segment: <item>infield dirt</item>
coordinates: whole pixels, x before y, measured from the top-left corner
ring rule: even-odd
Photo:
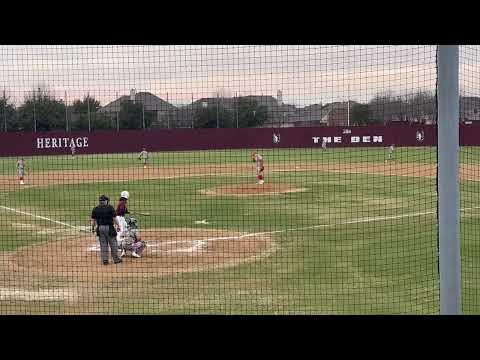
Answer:
[[[33,171],[26,176],[26,187],[70,184],[112,182],[120,182],[140,180],[181,178],[199,176],[252,175],[252,184],[255,184],[255,173],[250,165],[221,165],[197,165],[193,167],[180,166],[164,167],[150,167],[146,169],[134,167],[116,168],[101,170],[65,170],[61,172],[55,171]],[[266,184],[268,184],[268,173],[282,172],[321,171],[335,173],[344,173],[401,176],[435,178],[437,170],[436,164],[400,163],[391,161],[384,163],[373,163],[369,162],[345,164],[286,163],[272,165],[265,170]],[[460,180],[480,181],[480,165],[462,164],[460,171]],[[22,187],[15,176],[1,175],[0,180],[0,187],[5,191],[17,190]]]

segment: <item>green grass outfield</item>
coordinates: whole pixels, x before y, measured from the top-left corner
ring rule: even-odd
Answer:
[[[122,314],[386,314],[439,314],[438,258],[437,254],[436,179],[364,174],[337,174],[318,171],[299,171],[268,173],[268,165],[285,162],[354,164],[359,162],[384,163],[388,153],[385,149],[363,148],[359,149],[288,149],[263,150],[267,169],[266,179],[270,183],[287,183],[308,191],[281,195],[256,197],[204,196],[198,190],[224,185],[251,183],[255,175],[205,176],[92,184],[60,185],[28,188],[18,191],[0,193],[0,205],[36,214],[75,226],[86,225],[99,194],[106,193],[115,199],[121,190],[129,189],[131,196],[130,210],[134,215],[147,212],[150,216],[138,216],[142,228],[187,227],[252,232],[275,232],[272,236],[279,246],[276,252],[261,260],[214,271],[190,273],[141,280],[136,286],[126,283],[123,291],[113,291],[86,306],[84,312]],[[462,225],[463,301],[465,313],[480,313],[479,285],[480,235],[480,202],[479,181],[464,181],[462,185]],[[29,172],[57,170],[60,178],[62,170],[140,167],[136,154],[97,155],[27,157]],[[0,208],[2,231],[0,235],[0,251],[9,252],[23,246],[52,240],[52,235],[38,233],[13,224],[29,224],[37,228],[62,228],[59,224],[26,215],[22,215]],[[185,166],[185,172],[199,164],[249,164],[249,150],[187,152],[152,153],[151,166]],[[0,299],[0,313],[62,313],[69,306],[60,301],[15,302]],[[437,151],[431,148],[397,148],[395,162],[414,164],[435,164]],[[467,164],[480,164],[480,149],[464,147],[461,153],[461,162]],[[15,158],[0,158],[0,174],[15,176]],[[194,223],[207,218],[209,225]],[[311,228],[322,224],[329,226],[318,228]]]

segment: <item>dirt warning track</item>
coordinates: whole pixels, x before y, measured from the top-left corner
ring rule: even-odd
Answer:
[[[162,167],[150,167],[146,169],[134,167],[126,168],[116,168],[101,170],[77,170],[51,171],[33,171],[27,174],[25,187],[88,183],[115,182],[122,182],[140,180],[167,179],[182,178],[200,176],[220,176],[239,175],[252,176],[252,182],[255,182],[255,172],[251,165],[246,164],[232,165],[215,164],[215,165],[178,166]],[[285,163],[273,164],[266,167],[265,172],[268,184],[268,173],[319,171],[335,173],[367,174],[376,175],[419,177],[435,178],[437,171],[437,164],[401,163],[388,161],[384,163],[373,162],[353,163],[326,163]],[[480,181],[480,165],[462,164],[460,171],[460,179],[464,181]],[[1,175],[0,180],[0,186],[3,192],[13,191],[21,188],[15,176]]]

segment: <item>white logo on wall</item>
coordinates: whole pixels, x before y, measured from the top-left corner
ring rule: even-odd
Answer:
[[[273,143],[276,144],[280,143],[280,134],[275,134],[274,132],[273,137]]]
[[[418,130],[416,133],[416,138],[418,142],[422,142],[424,139],[424,131],[422,130]]]
[[[375,136],[353,136],[347,137],[347,141],[348,143],[348,138],[350,143],[383,143],[383,136],[379,135],[380,136],[373,135]],[[314,144],[323,143],[337,143],[339,144],[343,142],[343,137],[339,136],[326,136],[322,137],[312,137],[312,138]]]
[[[88,147],[88,137],[84,137],[70,138],[65,137],[63,138],[36,138],[36,149],[59,148],[69,148],[73,147],[80,148],[84,148]]]

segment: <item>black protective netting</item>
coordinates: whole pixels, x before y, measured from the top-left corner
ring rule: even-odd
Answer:
[[[0,114],[1,118],[0,151],[0,314],[354,314],[435,314],[439,312],[436,168],[436,46],[68,46],[0,46]],[[463,172],[472,178],[462,184],[462,233],[464,265],[464,311],[476,312],[477,209],[476,147],[462,147]],[[476,47],[463,47],[462,52],[463,115],[476,120]],[[122,225],[117,242],[102,225],[100,240],[92,232],[91,214],[101,195],[107,195]],[[108,243],[120,245],[124,251],[101,252]],[[115,218],[96,214],[96,225],[107,223]]]
[[[480,303],[478,279],[480,254],[480,244],[478,238],[480,231],[479,219],[480,215],[479,196],[479,182],[480,178],[478,136],[476,131],[476,125],[480,119],[480,105],[479,70],[480,50],[478,46],[460,46],[459,52],[460,64],[459,74],[460,88],[460,194],[460,211],[461,219],[460,224],[462,271],[462,295],[463,313],[468,314],[478,314]]]

